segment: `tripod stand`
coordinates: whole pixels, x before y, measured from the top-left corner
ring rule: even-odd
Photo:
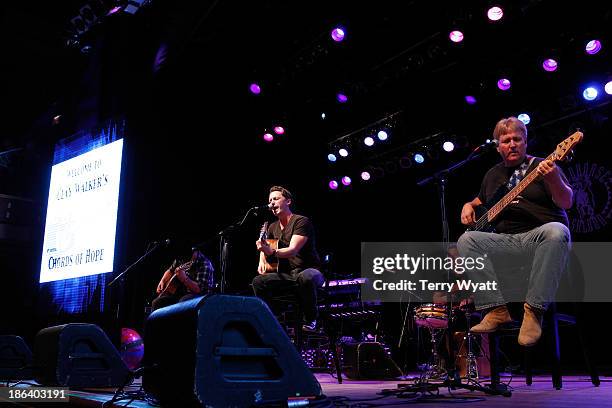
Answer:
[[[434,175],[417,182],[417,185],[424,186],[432,182],[436,184],[440,206],[441,219],[442,223],[442,241],[448,254],[450,247],[450,235],[447,215],[446,202],[446,188],[449,174],[460,168],[469,162],[481,157],[485,153],[481,150],[482,144],[465,159],[445,169],[438,171]],[[480,385],[476,380],[473,380],[468,365],[468,384],[462,383],[455,365],[455,355],[452,345],[452,339],[449,337],[449,342],[448,352],[449,356],[446,369],[447,375],[443,383],[436,386],[444,386],[450,389],[467,389],[471,391],[480,391],[490,395],[502,395],[510,398],[511,393],[504,384],[499,384],[493,381],[488,387]],[[447,308],[448,327],[446,331],[447,336],[452,336],[454,332],[454,327],[452,315],[453,305],[453,300],[451,294]],[[471,334],[469,331],[469,318],[468,320],[468,343],[471,353]],[[476,369],[476,379],[477,377],[477,369],[473,353],[471,356],[473,365]],[[449,269],[446,281],[450,282],[451,278]]]

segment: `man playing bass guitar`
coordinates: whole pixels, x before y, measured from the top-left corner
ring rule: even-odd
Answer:
[[[571,239],[566,212],[572,205],[573,191],[561,169],[556,164],[554,154],[545,159],[537,158],[527,155],[527,130],[523,122],[514,117],[499,120],[493,132],[502,161],[487,172],[482,182],[480,192],[476,198],[464,205],[461,214],[461,222],[476,229],[464,233],[459,239],[457,245],[461,257],[484,258],[484,270],[474,270],[469,277],[474,282],[498,281],[495,269],[512,260],[521,259],[526,260],[530,273],[524,307],[524,316],[518,339],[519,345],[533,346],[541,336],[542,315],[550,302],[554,300],[561,276],[567,268]],[[477,310],[490,310],[481,322],[472,328],[472,332],[483,333],[495,331],[499,326],[511,320],[503,295],[498,289],[478,293],[474,300]],[[500,187],[510,192],[483,216],[477,220],[476,210],[499,195]],[[482,231],[487,221],[491,220],[496,232]],[[578,142],[583,134],[576,132]],[[494,265],[496,259],[504,260]]]

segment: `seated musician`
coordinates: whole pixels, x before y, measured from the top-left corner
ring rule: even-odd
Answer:
[[[292,195],[285,187],[275,186],[269,190],[269,202],[271,210],[277,220],[269,225],[267,232],[267,237],[272,240],[278,240],[277,249],[270,246],[266,240],[258,240],[255,245],[260,253],[258,269],[259,275],[253,279],[252,284],[255,295],[265,300],[271,289],[277,289],[286,282],[296,282],[298,286],[298,295],[303,309],[305,322],[303,329],[307,331],[313,331],[317,329],[316,320],[318,316],[317,301],[317,287],[321,287],[325,280],[319,269],[320,259],[316,249],[314,228],[311,222],[307,217],[293,213],[290,208],[293,201]],[[275,270],[270,264],[278,261],[278,266]],[[267,259],[274,260],[267,263]]]
[[[573,192],[563,172],[553,161],[526,155],[527,141],[527,129],[521,121],[512,116],[497,123],[493,133],[502,162],[491,168],[483,179],[479,195],[464,205],[461,214],[461,222],[466,225],[474,225],[476,221],[475,209],[488,202],[497,195],[500,187],[513,188],[528,172],[535,171],[539,175],[493,220],[496,232],[468,231],[460,237],[457,244],[460,255],[464,257],[484,257],[484,269],[472,271],[469,277],[473,282],[498,281],[492,259],[502,259],[495,267],[521,257],[526,260],[531,272],[524,305],[524,315],[518,339],[519,345],[533,346],[540,337],[542,316],[548,305],[554,299],[560,279],[567,267],[571,240],[566,210],[572,206]],[[474,300],[477,310],[490,310],[479,324],[471,328],[472,332],[485,333],[494,331],[502,324],[512,321],[504,298],[499,290],[479,291]]]
[[[158,297],[152,301],[152,309],[154,310],[187,300],[209,293],[214,289],[214,268],[210,260],[198,249],[194,249],[190,261],[179,266],[176,260],[164,273],[157,287],[157,291]]]

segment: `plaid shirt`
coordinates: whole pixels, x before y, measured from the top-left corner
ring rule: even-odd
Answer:
[[[206,294],[210,292],[214,289],[215,285],[214,280],[214,268],[211,262],[208,258],[203,258],[194,263],[190,269],[186,273],[190,279],[197,283],[200,289],[200,294]]]

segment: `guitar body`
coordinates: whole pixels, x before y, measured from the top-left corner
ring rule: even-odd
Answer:
[[[278,272],[278,258],[277,258],[273,256],[266,256],[264,257],[265,267],[265,273],[273,273]],[[276,239],[266,239],[267,242],[270,247],[274,249],[278,249],[278,240]]]
[[[183,285],[177,278],[176,271],[179,269],[186,271],[192,266],[193,262],[191,261],[180,265],[174,269],[172,276],[168,281],[164,288],[160,293],[159,296],[166,295],[174,295]]]
[[[466,229],[468,231],[494,232],[496,232],[495,227],[491,223],[486,220],[487,214],[490,207],[485,204],[478,206],[474,209],[477,221],[475,225]]]

